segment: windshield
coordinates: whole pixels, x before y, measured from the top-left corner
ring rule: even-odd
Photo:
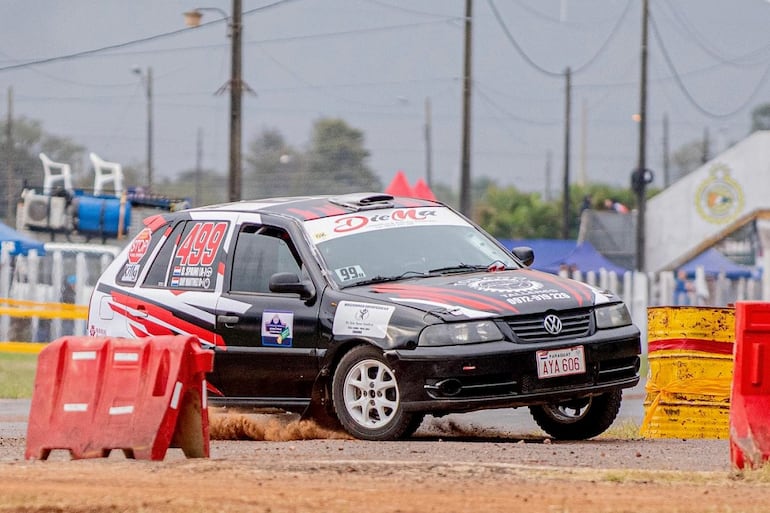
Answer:
[[[476,270],[515,268],[521,267],[506,250],[501,248],[485,234],[445,207],[432,207],[419,209],[392,209],[361,212],[349,215],[308,221],[305,226],[323,258],[330,275],[342,287],[366,283],[397,280],[418,276],[468,272]]]

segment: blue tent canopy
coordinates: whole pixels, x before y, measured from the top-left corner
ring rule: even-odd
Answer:
[[[716,248],[710,248],[683,265],[677,270],[685,270],[690,278],[694,277],[697,267],[703,267],[706,275],[715,276],[724,273],[726,277],[730,279],[749,278],[758,274],[753,268],[735,263],[731,260],[723,255]]]
[[[0,242],[10,242],[14,244],[14,248],[11,252],[12,255],[23,254],[21,255],[26,255],[29,250],[35,249],[41,255],[45,253],[43,243],[28,237],[4,224],[0,222]]]
[[[585,241],[578,245],[568,254],[554,261],[541,269],[557,275],[562,266],[573,267],[583,273],[591,272],[599,272],[602,268],[608,272],[614,272],[620,275],[629,270],[612,262],[603,256],[590,242]]]
[[[558,274],[561,267],[565,265],[569,267],[573,267],[584,273],[591,271],[598,272],[603,268],[609,272],[615,272],[621,275],[628,270],[605,258],[591,243],[586,241],[578,245],[575,240],[550,239],[499,239],[506,248],[511,249],[518,246],[530,246],[535,252],[535,261],[532,268],[554,274]]]
[[[498,241],[511,251],[514,247],[527,246],[533,249],[535,257],[535,262],[531,267],[537,270],[544,270],[553,262],[571,253],[576,248],[576,241],[572,240],[552,239],[501,239]]]

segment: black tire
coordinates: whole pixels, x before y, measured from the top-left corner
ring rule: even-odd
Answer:
[[[622,390],[618,389],[600,395],[558,403],[544,405],[530,406],[530,412],[535,421],[544,431],[555,439],[562,440],[583,440],[597,436],[607,430],[617,417],[620,407],[622,396]]]
[[[342,357],[335,371],[332,384],[332,395],[334,408],[337,417],[345,430],[353,436],[360,439],[378,441],[400,439],[412,426],[413,414],[404,412],[400,402],[400,394],[396,378],[380,350],[371,346],[361,346],[354,348]]]

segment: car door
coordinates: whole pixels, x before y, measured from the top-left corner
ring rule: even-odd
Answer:
[[[306,300],[293,293],[274,293],[269,290],[269,277],[278,272],[303,273],[301,260],[288,231],[282,228],[258,223],[244,223],[240,227],[233,244],[223,291],[216,308],[216,330],[223,340],[227,349],[217,352],[213,384],[228,398],[241,398],[237,402],[285,407],[306,405],[319,368],[317,354],[318,301]]]

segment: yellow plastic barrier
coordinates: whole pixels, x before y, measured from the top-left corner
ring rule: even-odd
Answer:
[[[49,343],[16,342],[0,342],[0,353],[12,353],[35,354],[39,354]]]
[[[733,370],[733,345],[735,334],[735,316],[733,308],[681,307],[657,307],[648,309],[648,343],[649,372],[646,386],[645,415],[640,431],[641,436],[652,438],[710,438],[725,439],[729,437],[730,392]]]
[[[6,298],[0,298],[0,305],[7,305],[5,306],[0,306],[0,315],[6,315],[11,317],[26,318],[34,317],[47,319],[86,320],[88,315],[88,307],[84,305],[78,305],[67,303],[56,303],[38,302],[23,300],[17,300]]]

